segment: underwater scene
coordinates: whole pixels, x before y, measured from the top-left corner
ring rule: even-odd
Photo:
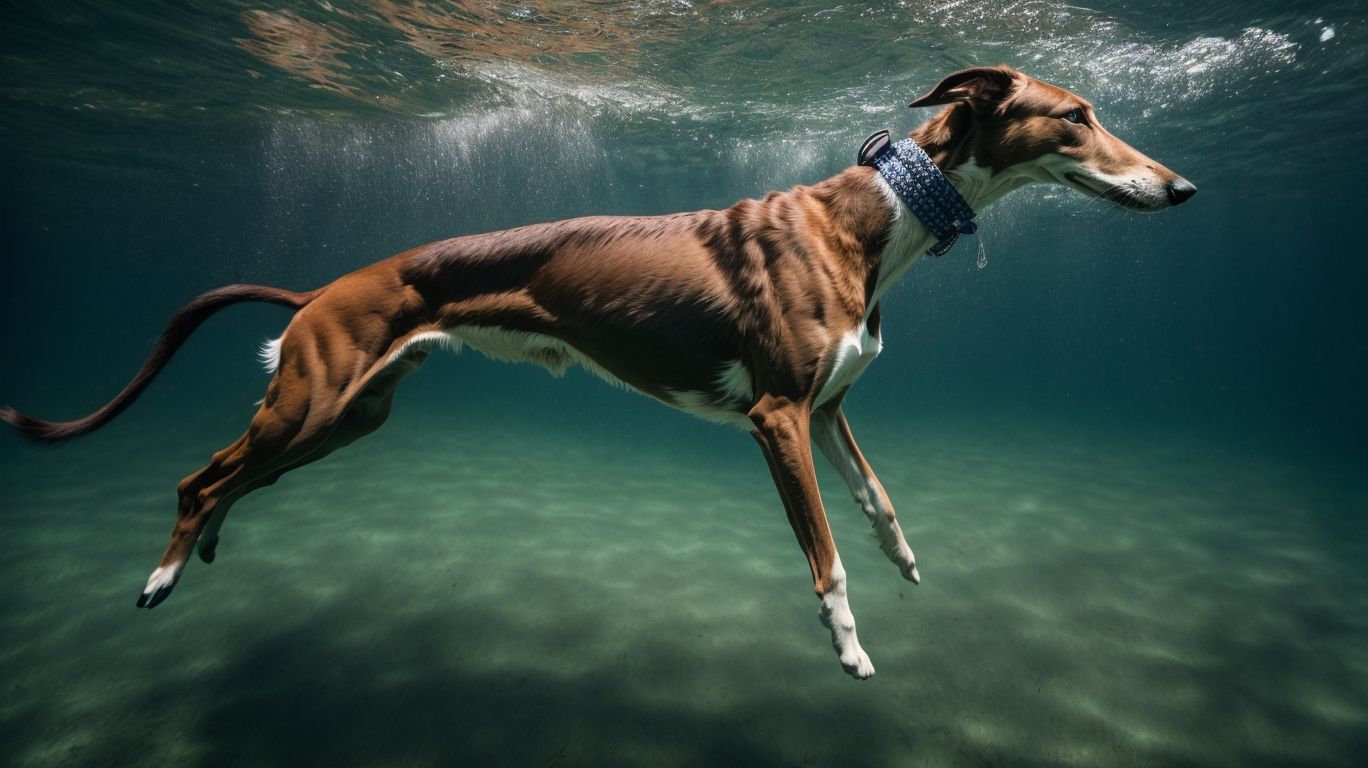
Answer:
[[[1368,764],[1368,159],[1368,10],[1361,2],[960,0],[740,2],[688,0],[15,2],[0,3],[1,398],[5,419],[79,420],[109,404],[131,380],[146,389],[70,440],[33,440],[0,423],[0,764],[8,766],[1227,766]],[[706,267],[671,235],[682,225],[598,224],[625,259],[556,283],[564,311],[536,326],[554,337],[576,312],[603,311],[586,326],[608,340],[611,318],[675,302],[629,343],[543,348],[534,364],[497,359],[532,336],[448,336],[302,336],[297,327],[336,328],[334,279],[433,241],[585,216],[650,216],[724,208],[777,191],[880,172],[854,166],[865,137],[886,128],[895,140],[942,118],[953,140],[932,153],[959,186],[1035,167],[1032,182],[974,210],[978,230],[877,287],[878,319],[804,315],[823,341],[781,352],[846,375],[839,343],[883,348],[839,403],[871,473],[807,428],[807,409],[760,367],[708,368],[676,351],[771,323],[752,304],[704,329],[690,315],[730,261]],[[501,286],[499,312],[532,300],[542,275],[467,256],[432,262],[416,288],[374,270],[354,280],[346,322],[372,328],[461,262]],[[338,424],[344,438],[253,475],[203,475],[282,429]],[[728,415],[670,385],[653,389],[623,372],[641,362],[718,383],[742,405]],[[387,400],[362,392],[352,409],[327,413],[317,393],[423,362]],[[817,295],[856,266],[811,250],[812,270],[772,269],[774,284]],[[184,511],[221,496],[225,510],[180,571],[162,568],[169,541],[189,554]],[[1001,65],[1069,92],[1026,116],[1016,74],[943,82],[952,72]],[[196,295],[236,283],[286,288],[267,299],[175,314]],[[1119,182],[1118,156],[1168,185],[1145,214],[1139,182]],[[532,234],[489,239],[553,265],[566,256]],[[1114,167],[1106,190],[1068,170],[1106,155]],[[280,425],[261,419],[300,391],[314,394]],[[902,561],[879,486],[916,561]],[[716,240],[765,245],[757,223]],[[134,379],[150,354],[160,362],[155,381]],[[157,346],[174,314],[179,350]],[[870,217],[908,210],[890,196]],[[843,186],[824,200],[856,210]]]

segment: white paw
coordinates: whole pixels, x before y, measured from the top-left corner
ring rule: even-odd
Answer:
[[[874,675],[874,668],[871,661],[858,642],[853,616],[850,613],[843,594],[837,593],[824,598],[823,607],[819,614],[823,623],[831,632],[833,646],[845,671],[857,679],[866,679]]]
[[[841,654],[840,659],[843,669],[854,678],[862,680],[873,676],[875,672],[874,666],[863,649],[856,645],[853,650]]]
[[[170,565],[160,567],[153,571],[137,602],[137,607],[151,608],[162,602],[168,596],[178,580],[182,569],[182,565]]]
[[[902,574],[905,579],[916,585],[920,585],[921,577],[914,561],[900,568]]]

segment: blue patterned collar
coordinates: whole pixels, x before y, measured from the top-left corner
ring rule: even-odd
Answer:
[[[859,164],[875,167],[882,177],[937,241],[926,253],[931,256],[940,256],[952,247],[960,234],[973,234],[977,228],[973,220],[975,213],[925,152],[910,138],[892,144],[887,130],[882,130],[867,138],[859,152]]]

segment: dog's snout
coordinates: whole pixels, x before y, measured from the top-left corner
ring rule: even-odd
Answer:
[[[1197,190],[1195,186],[1182,177],[1178,177],[1166,184],[1166,192],[1169,202],[1174,206],[1181,204],[1193,196]]]

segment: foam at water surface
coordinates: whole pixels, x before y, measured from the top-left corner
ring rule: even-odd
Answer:
[[[1231,131],[1242,132],[1261,103],[1267,112],[1326,112],[1332,105],[1296,92],[1312,74],[1328,88],[1364,61],[1353,45],[1364,28],[1351,3],[1330,3],[1309,14],[1231,4],[1223,11],[1177,5],[1147,12],[1122,5],[1087,8],[1059,1],[929,1],[886,4],[727,5],[637,2],[457,8],[341,2],[291,10],[223,8],[185,32],[222,53],[214,63],[159,58],[165,73],[135,95],[120,89],[65,90],[63,72],[99,71],[110,64],[98,41],[87,48],[22,50],[13,63],[22,86],[9,92],[20,103],[70,102],[82,109],[119,114],[237,110],[243,93],[255,109],[292,115],[387,114],[413,120],[477,117],[507,109],[538,109],[626,127],[646,120],[653,131],[672,124],[679,134],[844,137],[861,120],[904,121],[901,105],[945,72],[968,63],[1010,63],[1084,93],[1119,127],[1162,118],[1202,150],[1246,160],[1231,143],[1211,140],[1211,114],[1225,114]],[[89,10],[90,18],[112,29],[139,29],[155,21],[135,8]],[[1336,100],[1368,111],[1368,96],[1349,89]]]

